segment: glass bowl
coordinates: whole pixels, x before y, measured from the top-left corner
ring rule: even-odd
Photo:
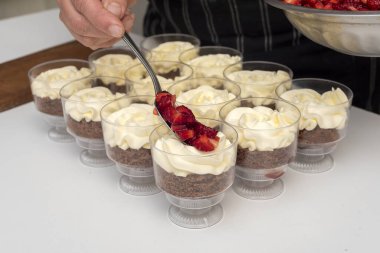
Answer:
[[[192,77],[193,71],[191,67],[186,64],[178,62],[168,61],[155,61],[150,63],[156,75],[159,80],[162,90],[166,90],[175,82],[188,79]],[[152,81],[145,68],[142,64],[138,64],[131,67],[125,72],[125,77],[127,86],[131,88],[131,94],[136,95],[155,95],[155,93]]]
[[[195,117],[215,119],[219,119],[219,111],[222,106],[228,102],[236,99],[240,97],[240,87],[236,84],[227,80],[217,78],[206,77],[202,78],[195,78],[177,82],[168,88],[167,92],[176,95],[176,105],[183,105],[191,109]]]
[[[317,43],[342,53],[355,56],[374,57],[380,57],[380,11],[350,11],[328,10],[303,7],[285,3],[280,0],[265,0],[268,4],[283,10],[286,16],[292,25],[308,38]]]
[[[126,97],[126,96],[105,105],[101,111],[102,126],[107,155],[111,160],[115,162],[117,168],[122,175],[119,181],[119,185],[122,191],[132,195],[143,196],[155,194],[160,191],[155,184],[153,169],[153,165],[150,148],[149,137],[151,133],[158,125],[162,123],[157,116],[153,114],[155,96],[138,96]]]
[[[67,133],[63,115],[62,106],[59,92],[62,87],[71,81],[91,75],[88,62],[83,60],[75,59],[62,59],[60,60],[55,60],[42,63],[35,66],[29,70],[28,74],[35,105],[37,110],[41,116],[51,127],[48,132],[49,139],[55,142],[64,143],[73,142],[74,140],[72,136]]]
[[[183,51],[191,48],[200,46],[200,40],[197,38],[191,35],[175,33],[169,33],[165,34],[154,35],[143,39],[140,45],[142,51],[151,53],[151,61],[179,61],[179,56]]]
[[[97,77],[88,77],[71,82],[64,86],[60,92],[64,116],[68,132],[73,136],[80,147],[85,149],[80,155],[80,159],[83,164],[93,167],[105,167],[113,165],[112,161],[108,159],[105,150],[101,122],[100,111],[104,105],[124,95],[123,93],[112,93],[112,91],[105,87],[101,87],[97,86]],[[103,78],[112,82],[119,82],[121,78],[112,77]]]
[[[301,118],[299,126],[299,132],[297,154],[295,161],[288,166],[295,170],[306,173],[319,173],[327,171],[333,167],[334,161],[330,153],[334,151],[338,144],[346,135],[349,118],[349,114],[353,96],[352,91],[346,86],[340,83],[330,80],[314,78],[305,78],[292,80],[291,86],[280,84],[275,91],[278,97],[296,105],[301,112]],[[319,98],[319,94],[324,94],[323,99],[323,104]],[[332,93],[332,89],[337,90]],[[296,94],[301,92],[301,96]],[[340,89],[341,93],[337,93]]]
[[[281,83],[287,80],[291,80],[293,77],[293,71],[288,67],[279,63],[263,61],[248,61],[244,62],[231,65],[224,70],[224,78],[230,81],[234,82],[240,86],[241,90],[241,98],[256,97],[276,97],[275,92],[276,87]]]
[[[89,59],[89,63],[92,70],[97,79],[96,81],[98,86],[105,86],[114,92],[127,93],[125,82],[123,79],[125,79],[124,74],[127,69],[132,66],[140,63],[133,52],[129,49],[124,47],[115,47],[111,48],[100,49],[90,54]],[[101,80],[107,77],[115,77],[119,78],[117,83],[110,82],[109,80]],[[149,59],[149,55],[145,56]]]
[[[236,170],[235,181],[233,187],[234,191],[239,195],[246,198],[255,200],[270,199],[279,196],[284,190],[284,185],[281,179],[282,175],[286,172],[287,165],[294,160],[296,153],[298,128],[298,124],[300,117],[300,112],[296,107],[285,101],[271,98],[261,98],[257,97],[237,100],[227,103],[220,111],[221,120],[232,125],[238,133],[239,137],[237,153]]]
[[[153,131],[150,137],[151,148],[155,178],[157,186],[164,192],[171,205],[168,212],[169,218],[172,222],[179,226],[186,228],[203,228],[211,226],[219,222],[223,215],[223,210],[220,203],[224,197],[225,191],[232,185],[234,177],[234,167],[236,159],[237,135],[236,131],[229,125],[216,120],[206,119],[198,119],[199,121],[208,125],[211,123],[220,131],[219,135],[221,138],[220,145],[224,145],[211,152],[201,152],[190,146],[185,146],[176,139],[165,125],[161,125]],[[225,137],[221,137],[223,133]]]
[[[241,52],[235,49],[227,47],[217,46],[205,46],[203,47],[195,48],[184,51],[179,57],[180,61],[189,65],[193,68],[193,77],[211,77],[224,78],[223,72],[229,65],[241,62],[243,58],[243,56]]]

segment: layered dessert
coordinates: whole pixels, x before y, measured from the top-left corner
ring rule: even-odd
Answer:
[[[295,89],[284,92],[279,96],[283,99],[297,106],[301,112],[301,118],[299,126],[299,132],[298,143],[299,147],[317,144],[321,144],[335,142],[342,138],[339,131],[345,128],[348,118],[348,99],[345,93],[339,88],[328,91],[321,94],[311,89],[304,88],[302,89]]]
[[[175,62],[159,61],[154,62],[150,62],[156,74],[157,79],[158,79],[162,89],[166,90],[175,82],[187,79],[191,77],[193,72],[191,68],[183,63]],[[154,87],[151,79],[143,65],[137,65],[128,69],[125,74],[126,82],[131,85],[133,94],[140,95],[154,95]]]
[[[103,124],[104,140],[107,146],[107,150],[110,158],[116,162],[135,169],[146,168],[153,168],[149,140],[149,136],[153,130],[159,123],[158,116],[153,115],[154,106],[149,104],[134,103],[113,112],[104,119]]]
[[[64,67],[51,69],[41,73],[32,81],[31,86],[32,93],[34,97],[34,100],[38,110],[42,112],[50,115],[59,116],[63,116],[62,105],[59,92],[62,87],[71,81],[83,78],[89,76],[91,73],[90,69],[84,67],[79,69],[74,66],[66,66]]]
[[[223,78],[223,72],[226,67],[233,64],[237,63],[241,61],[241,56],[235,56],[227,54],[220,53],[216,54],[209,54],[197,56],[192,55],[196,53],[195,49],[194,51],[188,51],[181,56],[181,61],[189,65],[193,68],[194,74],[193,72],[194,77],[216,77]]]
[[[152,55],[152,61],[179,61],[179,55],[186,50],[194,48],[195,46],[189,42],[181,41],[169,41],[171,42],[166,42],[162,43],[150,51]]]
[[[222,106],[227,102],[235,99],[236,95],[232,93],[225,89],[217,89],[211,86],[207,85],[202,85],[197,88],[177,93],[177,103],[185,105],[189,107],[192,111],[196,117],[215,119],[219,119],[219,111]],[[177,88],[173,86],[173,92]],[[168,90],[171,91],[171,89]]]
[[[138,59],[128,54],[106,54],[90,62],[92,68],[96,76],[100,77],[96,79],[95,86],[101,86],[106,87],[114,93],[118,92],[121,93],[126,93],[126,88],[124,78],[124,74],[127,69],[132,66],[139,63]],[[110,78],[106,77],[116,77],[120,79]]]
[[[275,97],[275,90],[278,85],[283,82],[291,79],[289,73],[281,70],[275,71],[253,70],[242,70],[227,74],[226,76],[228,79],[238,83],[241,89],[241,98],[256,97]]]
[[[358,11],[373,11],[380,10],[380,0],[282,0],[289,4],[299,5],[302,6],[312,8],[331,10],[335,10]]]
[[[108,103],[124,95],[120,93],[113,94],[110,90],[104,87],[95,87],[93,88],[85,88],[75,92],[65,100],[64,107],[66,119],[66,122],[68,129],[73,135],[90,139],[103,139],[100,112],[103,106]]]
[[[299,116],[294,111],[288,110],[274,110],[265,106],[257,106],[253,107],[237,107],[228,112],[224,120],[235,127],[239,136],[236,164],[238,168],[258,170],[264,170],[280,168],[289,163],[294,159],[297,145],[297,123]],[[284,170],[268,172],[266,176],[271,179],[274,179],[281,176]]]

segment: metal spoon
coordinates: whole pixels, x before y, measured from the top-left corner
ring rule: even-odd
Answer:
[[[149,75],[152,80],[155,92],[155,94],[162,92],[162,89],[158,80],[151,66],[138,48],[128,33],[124,33],[124,36],[122,37],[123,41],[127,44],[136,56],[141,62],[147,71]],[[162,118],[166,125],[174,134],[183,144],[187,145],[188,144],[184,143],[170,127],[167,122],[162,116],[157,108],[157,105],[155,100],[154,104],[157,110],[159,116]]]

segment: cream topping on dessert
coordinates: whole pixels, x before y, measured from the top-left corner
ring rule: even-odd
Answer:
[[[289,110],[282,110],[278,111],[264,106],[257,106],[253,108],[247,107],[242,107],[236,108],[229,112],[225,120],[228,123],[236,127],[239,137],[238,145],[242,148],[247,148],[251,151],[272,151],[275,149],[286,147],[293,143],[296,137],[297,131],[296,127],[291,127],[292,124],[296,123],[297,119],[297,114]]]
[[[142,104],[134,103],[126,107],[112,113],[106,119],[107,123],[103,124],[104,138],[106,143],[112,147],[118,146],[120,148],[124,150],[131,148],[131,149],[150,148],[149,141],[149,136],[159,122],[158,116],[153,115],[154,106],[147,104]]]
[[[318,126],[323,129],[340,129],[344,128],[348,117],[347,111],[348,109],[348,99],[344,92],[339,88],[335,89],[333,89],[322,94],[322,95],[315,91],[310,89],[296,89],[287,91],[281,94],[281,98],[296,105],[301,112],[301,118],[299,128],[301,130],[305,129],[309,131],[313,130]]]
[[[105,76],[116,77],[124,79],[124,74],[127,69],[132,66],[138,63],[139,63],[139,61],[129,55],[125,54],[107,54],[93,61],[93,62],[95,66],[95,74],[98,76]],[[120,84],[125,84],[121,82],[120,80]]]
[[[196,57],[186,62],[188,64],[193,67],[195,77],[218,77],[223,78],[223,71],[227,66],[241,61],[241,56],[233,56],[226,54],[210,54]]]
[[[120,93],[112,94],[110,90],[104,87],[96,87],[92,88],[86,88],[76,92],[68,98],[65,104],[65,109],[66,113],[70,115],[70,117],[79,122],[84,119],[86,122],[95,121],[101,121],[100,115],[100,111],[105,104],[124,95]]]
[[[231,80],[237,82],[241,88],[241,98],[254,97],[275,97],[275,90],[277,86],[284,81],[290,80],[290,75],[286,72],[281,70],[277,71],[273,71],[253,70],[252,71],[246,70],[238,71],[228,74],[227,77]]]
[[[66,67],[51,69],[46,71],[39,74],[32,82],[31,87],[33,95],[40,97],[48,97],[51,99],[57,99],[61,97],[59,93],[61,88],[65,85],[70,82],[90,75],[91,73],[90,69],[86,68],[77,69],[75,66],[64,66]]]
[[[183,51],[194,48],[194,45],[188,42],[178,41],[170,41],[172,42],[167,42],[163,43],[156,47],[151,50],[152,56],[152,61],[163,61],[161,60],[170,61],[177,61],[179,60],[179,56]]]
[[[189,105],[195,116],[197,117],[214,118],[212,119],[218,118],[219,109],[225,104],[223,103],[234,99],[237,97],[232,93],[231,93],[226,90],[222,90],[216,89],[211,86],[207,85],[202,85],[195,89],[189,90],[178,95],[177,99],[176,101],[180,104],[184,104]]]
[[[178,140],[178,139],[171,136],[164,136],[156,141],[153,151],[154,161],[163,169],[169,173],[173,173],[177,176],[185,177],[190,174],[195,174],[202,175],[206,174],[219,175],[228,170],[233,166],[236,158],[235,149],[231,148],[227,149],[231,144],[224,134],[220,132],[216,135],[220,138],[219,143],[215,150],[208,152],[204,152],[200,151],[193,146],[185,145]]]

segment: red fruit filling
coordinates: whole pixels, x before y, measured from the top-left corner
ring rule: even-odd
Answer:
[[[159,112],[164,119],[170,127],[177,135],[181,140],[189,145],[193,146],[198,150],[207,152],[212,151],[217,147],[219,141],[219,137],[217,135],[218,131],[204,125],[196,120],[195,117],[190,109],[182,105],[176,107],[175,104],[176,96],[165,91],[157,94],[156,97],[156,107]]]
[[[298,5],[306,7],[322,9],[344,10],[351,11],[365,11],[380,10],[380,0],[282,0],[287,3],[290,4]]]

